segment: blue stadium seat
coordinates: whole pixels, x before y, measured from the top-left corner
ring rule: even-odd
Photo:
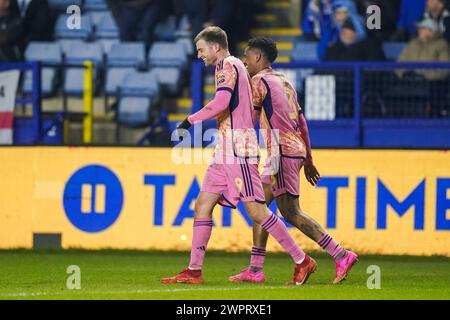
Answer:
[[[120,39],[116,38],[112,39],[98,39],[97,42],[98,42],[102,45],[103,51],[103,52],[108,53],[109,53],[113,45],[114,45],[120,42]]]
[[[179,94],[181,89],[181,74],[180,69],[176,68],[165,68],[158,67],[151,69],[156,73],[158,77],[158,81],[161,86],[163,91],[171,95],[175,96]]]
[[[386,42],[384,43],[383,44],[383,50],[385,54],[387,60],[396,61],[399,57],[404,48],[406,47],[407,43],[401,42]]]
[[[66,64],[75,64],[79,65],[88,60],[92,61],[94,65],[93,76],[94,85],[97,81],[99,71],[103,64],[103,51],[100,43],[75,43],[68,51],[66,55]],[[65,94],[80,96],[83,94],[83,85],[84,69],[82,68],[69,67],[65,69],[64,83],[63,86]]]
[[[132,67],[119,67],[114,68],[108,67],[106,71],[105,90],[106,94],[109,96],[114,96],[118,93],[117,91],[119,87],[128,73],[135,71],[136,70]]]
[[[105,92],[109,95],[115,95],[118,87],[120,85],[126,74],[140,66],[145,65],[145,47],[144,43],[122,42],[113,45],[107,56],[107,64],[105,88]]]
[[[132,127],[146,126],[149,122],[151,108],[154,102],[158,99],[159,91],[159,85],[156,73],[152,71],[148,72],[142,72],[132,71],[126,75],[120,86],[120,94],[117,112],[117,121],[122,124]]]
[[[187,61],[187,57],[185,49],[183,44],[175,42],[155,42],[151,48],[148,55],[149,64],[154,67],[176,67],[182,69],[186,66]]]
[[[96,27],[95,37],[98,39],[103,38],[101,39],[107,38],[111,39],[112,38],[119,38],[119,29],[114,19],[114,18],[110,12],[106,12],[100,20]]]
[[[298,42],[292,52],[292,59],[295,61],[318,61],[319,59],[317,49],[318,43],[316,42]]]
[[[103,17],[107,14],[108,14],[108,11],[90,11],[86,14],[90,16],[91,20],[95,27],[95,29],[100,22]]]
[[[76,45],[79,44],[83,45],[86,42],[80,39],[58,39],[57,42],[60,46],[64,55],[68,55],[67,54],[71,47]]]
[[[188,37],[179,37],[181,38],[177,38],[176,42],[181,44],[184,46],[186,53],[190,56],[194,54],[194,46],[192,38]]]
[[[31,42],[27,47],[25,53],[25,59],[28,61],[38,61],[52,66],[43,66],[41,70],[41,90],[43,95],[46,96],[53,94],[56,89],[58,65],[62,63],[62,52],[59,43],[49,42]],[[29,95],[32,91],[32,75],[31,71],[26,71],[24,77],[22,84],[22,92]]]
[[[66,12],[67,8],[71,5],[76,5],[80,7],[82,6],[82,0],[48,0],[48,4],[50,9],[56,11],[62,11]]]
[[[120,42],[113,45],[107,56],[107,62],[108,66],[123,67],[135,66],[136,67],[145,64],[145,47],[144,43],[134,42]]]
[[[120,98],[118,106],[117,117],[117,122],[131,127],[138,127],[147,126],[149,123],[151,109],[152,103],[152,97],[141,97],[125,96]]]
[[[69,29],[67,25],[67,20],[68,16],[65,14],[61,14],[57,19],[54,32],[57,39],[79,39],[88,40],[92,37],[93,31],[93,24],[89,15],[82,15],[80,23],[80,29]]]
[[[105,0],[84,0],[84,10],[93,11],[101,11],[108,10],[108,8],[107,4]]]

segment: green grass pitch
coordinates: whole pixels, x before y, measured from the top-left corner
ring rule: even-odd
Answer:
[[[232,283],[227,280],[228,276],[238,273],[248,262],[248,253],[207,252],[204,268],[205,284],[196,286],[180,284],[174,285],[163,285],[158,282],[160,278],[173,275],[186,266],[190,254],[186,252],[132,251],[117,251],[111,250],[97,251],[72,250],[39,252],[24,250],[1,250],[0,255],[0,299],[195,299],[248,299],[252,300],[271,299],[287,300],[292,299],[450,299],[450,258],[440,257],[377,256],[361,256],[346,281],[339,285],[334,285],[330,283],[334,275],[334,264],[330,257],[324,254],[312,255],[318,263],[318,268],[305,285],[296,287],[286,286],[286,281],[290,279],[293,271],[293,263],[288,255],[269,253],[266,259],[266,284]],[[78,265],[81,271],[81,290],[69,290],[66,286],[67,278],[71,275],[66,272],[69,265]],[[367,280],[369,276],[366,269],[371,265],[378,265],[381,271],[381,289],[367,289]]]

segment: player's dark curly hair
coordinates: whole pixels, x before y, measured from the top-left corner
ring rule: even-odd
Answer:
[[[250,48],[254,48],[260,50],[263,55],[267,58],[270,63],[274,62],[278,55],[278,51],[274,40],[270,38],[262,36],[258,36],[253,38],[248,41],[248,47]]]

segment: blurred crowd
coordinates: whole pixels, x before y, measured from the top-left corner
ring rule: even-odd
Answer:
[[[305,40],[311,40],[320,42],[318,52],[320,59],[331,61],[380,61],[385,60],[382,48],[383,42],[392,41],[401,41],[409,42],[399,57],[399,61],[409,61],[413,62],[426,61],[444,62],[449,61],[450,27],[450,13],[448,9],[449,3],[445,0],[310,0],[304,2],[304,13],[302,25]],[[367,8],[375,4],[380,8],[381,29],[369,29],[366,20],[371,17],[367,13]],[[424,71],[427,77],[435,78],[437,73]]]
[[[217,25],[227,30],[232,50],[236,43],[247,39],[250,29],[253,24],[252,18],[254,14],[262,10],[261,3],[255,0],[144,0],[106,0],[109,8],[112,13],[119,28],[121,41],[140,41],[145,42],[148,49],[154,41],[154,30],[158,23],[164,21],[171,15],[176,17],[178,31],[186,32],[194,36],[206,26]],[[21,60],[24,49],[30,41],[47,41],[53,39],[53,27],[58,13],[51,11],[47,0],[0,0],[0,61],[12,61]]]

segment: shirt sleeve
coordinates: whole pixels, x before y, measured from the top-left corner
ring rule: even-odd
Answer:
[[[253,87],[253,105],[256,107],[262,107],[263,102],[267,94],[267,89],[263,82],[262,83],[261,77],[257,77],[252,79]]]
[[[234,66],[231,62],[225,60],[217,66],[217,69],[215,77],[216,85],[216,92],[223,90],[230,91],[228,92],[233,93],[236,82],[237,76],[237,72]]]

